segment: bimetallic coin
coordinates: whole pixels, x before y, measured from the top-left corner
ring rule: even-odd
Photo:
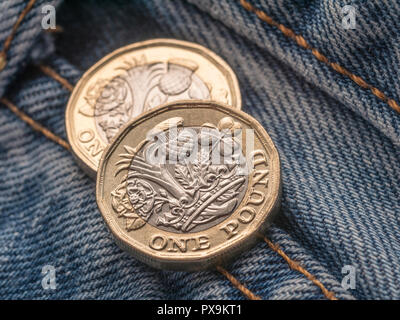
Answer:
[[[118,244],[138,259],[154,267],[165,269],[184,270],[198,270],[225,263],[254,243],[258,235],[263,233],[279,210],[281,187],[279,155],[272,141],[262,126],[251,116],[241,111],[216,102],[186,100],[170,103],[149,111],[128,123],[119,133],[103,154],[97,177],[96,195],[98,206],[106,224],[110,229]]]
[[[105,57],[88,70],[74,88],[68,103],[66,111],[66,127],[67,135],[73,151],[79,163],[91,176],[95,177],[99,161],[103,151],[123,125],[133,118],[149,110],[162,104],[174,101],[191,99],[212,100],[228,104],[235,108],[241,109],[241,98],[237,79],[230,67],[219,57],[207,49],[199,45],[183,41],[164,39],[157,39],[133,44],[117,50]]]

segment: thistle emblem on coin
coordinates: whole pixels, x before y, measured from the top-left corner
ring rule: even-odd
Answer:
[[[241,201],[247,187],[247,168],[240,144],[234,136],[235,130],[240,130],[240,124],[229,117],[222,118],[216,126],[206,122],[200,127],[188,129],[183,127],[184,122],[182,118],[176,117],[165,120],[154,127],[151,131],[146,141],[142,141],[135,149],[125,146],[127,153],[121,154],[117,174],[123,170],[127,171],[126,176],[121,184],[112,192],[113,202],[113,207],[117,214],[126,218],[126,227],[127,231],[137,229],[148,223],[162,230],[180,233],[193,232],[204,230],[224,220],[237,206]]]

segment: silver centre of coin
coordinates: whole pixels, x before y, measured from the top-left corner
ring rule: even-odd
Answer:
[[[211,140],[212,133],[199,127],[191,128],[196,134],[189,134],[186,128],[178,128],[174,131],[170,130],[155,139],[147,141],[137,152],[133,158],[127,176],[127,195],[136,213],[149,224],[163,230],[177,233],[198,232],[212,227],[226,219],[240,204],[246,192],[248,181],[246,161],[240,161],[243,157],[242,149],[232,155],[228,160],[223,150],[229,145],[233,146],[232,151],[239,147],[232,134],[220,135],[210,147],[205,148],[204,141]],[[153,160],[163,153],[165,162],[158,162]],[[218,150],[220,159],[216,161],[214,150]]]

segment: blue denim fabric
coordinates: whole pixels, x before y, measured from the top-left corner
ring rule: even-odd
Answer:
[[[164,1],[160,0],[92,1],[66,1],[57,8],[57,22],[65,30],[55,38],[53,47],[40,28],[41,6],[47,1],[39,1],[23,22],[9,52],[9,65],[0,74],[0,96],[6,96],[33,118],[65,139],[64,113],[70,92],[31,65],[42,59],[73,84],[86,69],[107,53],[123,45],[152,38],[167,37],[192,41],[208,47],[226,60],[235,71],[240,82],[244,110],[259,120],[269,133],[280,152],[283,178],[282,213],[266,235],[319,280],[340,299],[400,299],[400,149],[400,116],[385,102],[315,58],[312,54],[241,6],[238,1],[217,0]],[[2,105],[0,111],[0,298],[82,299],[243,299],[244,295],[217,271],[187,273],[155,270],[137,261],[118,248],[102,220],[95,201],[95,184],[77,165],[69,152],[33,130]],[[252,4],[303,37],[329,59],[356,74],[394,100],[400,101],[399,1],[315,1],[252,0]],[[325,299],[322,291],[302,274],[289,268],[288,263],[261,241],[251,250],[239,256],[227,269],[253,292],[265,299]],[[10,0],[0,3],[0,47],[24,6],[22,0]],[[356,30],[343,30],[341,7],[351,3],[357,8]],[[45,264],[56,267],[56,290],[43,290],[41,269]],[[344,265],[352,265],[356,271],[356,289],[346,289],[341,286]]]

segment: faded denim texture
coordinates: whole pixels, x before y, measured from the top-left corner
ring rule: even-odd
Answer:
[[[241,6],[238,0],[166,0],[89,1],[52,1],[57,6],[57,23],[65,29],[58,35],[45,34],[41,28],[41,6],[49,1],[38,1],[22,23],[8,53],[9,62],[0,75],[0,96],[8,98],[34,119],[65,139],[64,111],[70,92],[56,81],[40,72],[34,65],[41,62],[51,66],[72,83],[76,82],[85,70],[106,54],[122,46],[138,41],[162,37],[192,41],[209,48],[226,60],[236,73],[240,83],[244,110],[256,118],[266,129],[279,150],[282,164],[283,188],[282,211],[267,236],[319,280],[340,299],[400,299],[400,149],[400,115],[374,94],[315,58],[313,54]],[[83,299],[244,299],[243,294],[216,270],[192,273],[159,271],[140,263],[118,248],[104,224],[95,202],[95,184],[77,165],[69,152],[32,129],[2,104],[0,110],[0,299]],[[252,4],[303,37],[330,60],[346,68],[396,101],[400,102],[400,1],[321,1],[252,0]],[[289,268],[288,263],[261,241],[251,250],[239,256],[227,269],[253,292],[265,299],[326,299],[320,289],[302,274]],[[27,2],[20,0],[6,0],[0,2],[0,48]],[[342,6],[353,3],[357,11],[356,30],[342,28]],[[56,267],[56,290],[43,290],[41,269],[45,264]],[[345,290],[341,285],[344,265],[355,266],[357,288]]]

